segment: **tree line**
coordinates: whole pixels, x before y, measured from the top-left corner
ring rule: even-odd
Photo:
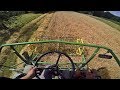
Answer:
[[[29,13],[46,13],[48,11],[0,11],[0,21],[9,19],[10,17],[19,15]]]
[[[15,16],[26,13],[25,11],[0,11],[0,20],[3,21],[1,20],[6,20],[13,16]]]
[[[109,19],[120,22],[120,17],[114,15],[109,12],[101,11],[76,11],[78,12],[91,15],[105,18]],[[27,13],[31,13],[29,12],[34,13],[45,13],[45,10],[44,12],[42,11],[0,11],[0,21],[9,19],[10,17],[19,15]]]
[[[120,22],[120,17],[114,15],[107,11],[78,11],[81,13],[87,14],[99,17],[101,17],[113,20],[119,22]]]

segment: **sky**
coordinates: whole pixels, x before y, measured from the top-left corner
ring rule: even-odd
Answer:
[[[120,11],[108,11],[111,13],[115,15],[120,17]]]

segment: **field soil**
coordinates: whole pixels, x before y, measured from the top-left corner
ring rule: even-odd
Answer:
[[[62,11],[64,12],[58,12],[54,13],[54,14],[47,30],[47,34],[44,36],[52,37],[52,39],[59,39],[59,37],[72,37],[77,39],[78,38],[82,38],[86,44],[87,43],[101,45],[111,48],[116,54],[116,55],[120,57],[120,39],[120,33],[119,31],[104,23],[100,21],[83,14],[78,13],[74,12],[66,12]],[[114,59],[110,60],[102,59],[98,59],[96,56],[95,60],[91,61],[89,65],[91,68],[95,68],[97,69],[103,67],[107,68],[108,72],[109,72],[108,74],[105,72],[109,77],[110,78],[120,78],[120,69],[118,65],[117,64]],[[89,52],[90,55],[92,52],[91,48],[88,52]],[[103,78],[107,78],[107,77],[103,75],[103,73],[102,72]],[[103,53],[102,49],[101,52],[102,53]]]
[[[116,54],[120,59],[120,32],[114,28],[98,20],[87,15],[74,12],[70,11],[57,11],[57,12],[50,14],[52,13],[47,14],[43,22],[33,34],[29,40],[30,41],[34,40],[34,41],[38,40],[49,39],[53,40],[57,39],[61,39],[69,41],[76,41],[77,39],[81,39],[85,42],[83,43],[91,44],[95,44],[105,46],[111,48]],[[92,68],[98,69],[103,73],[99,73],[102,74],[102,78],[110,78],[115,79],[120,78],[120,69],[113,57],[111,60],[104,59],[100,59],[96,56],[94,60],[93,60],[89,63],[89,67]],[[88,58],[90,55],[95,50],[92,48],[86,48],[88,53]],[[80,59],[80,56],[71,56],[71,57],[75,63],[76,62]],[[23,51],[24,50],[30,51],[28,47],[24,47]],[[105,51],[101,49],[99,53],[105,53]],[[51,45],[51,48],[55,48],[56,47]],[[105,70],[102,70],[103,69]]]

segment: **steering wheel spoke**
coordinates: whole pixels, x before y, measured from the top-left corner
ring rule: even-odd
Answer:
[[[57,61],[55,65],[57,66],[60,58],[61,56],[61,52],[58,57]]]

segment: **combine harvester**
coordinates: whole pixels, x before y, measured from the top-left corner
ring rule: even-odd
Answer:
[[[12,66],[11,66],[10,70],[17,71],[18,71],[17,66],[24,63],[24,67],[22,69],[21,74],[16,77],[18,77],[22,76],[24,69],[27,65],[32,65],[37,67],[39,69],[37,69],[35,77],[39,79],[41,78],[39,76],[47,64],[48,65],[52,65],[53,67],[47,69],[51,69],[52,72],[55,77],[52,79],[82,79],[86,79],[87,72],[91,73],[95,74],[94,75],[93,79],[101,79],[101,76],[97,74],[98,71],[94,69],[90,69],[88,66],[88,64],[92,59],[93,61],[97,53],[99,58],[111,59],[113,57],[119,66],[120,66],[120,61],[113,51],[112,50],[108,48],[103,46],[90,44],[86,44],[78,42],[70,42],[59,40],[42,40],[44,41],[28,42],[16,43],[8,44],[4,44],[0,46],[0,51],[1,51],[3,47],[9,46],[14,52],[23,62],[19,64]],[[83,48],[84,49],[83,47],[86,47],[95,48],[95,50],[91,56],[90,55],[89,59],[86,59],[84,51],[80,51],[80,47],[76,52],[76,53],[81,55],[82,62],[76,62],[73,60],[71,58],[67,53],[61,51],[53,50],[45,52],[44,53],[35,55],[33,52],[32,55],[27,54],[30,53],[26,51],[21,55],[15,48],[15,46],[22,45],[33,45],[47,44],[49,45],[50,43],[63,44],[68,45],[79,46]],[[102,49],[106,50],[106,53],[104,54],[98,54],[98,53],[99,50]],[[70,72],[69,73],[69,77],[67,76],[65,76],[66,71]],[[57,57],[56,62],[54,58],[54,57]],[[47,58],[47,56],[51,56],[51,58]],[[66,59],[68,60],[64,62],[64,59]],[[76,76],[78,78],[75,78],[75,74]],[[66,62],[69,61],[69,63]],[[47,59],[48,61],[45,60]],[[51,60],[54,59],[53,61]],[[54,48],[53,46],[52,48]],[[108,54],[109,52],[109,56]],[[63,59],[63,63],[62,61]],[[39,74],[38,72],[39,70]]]

